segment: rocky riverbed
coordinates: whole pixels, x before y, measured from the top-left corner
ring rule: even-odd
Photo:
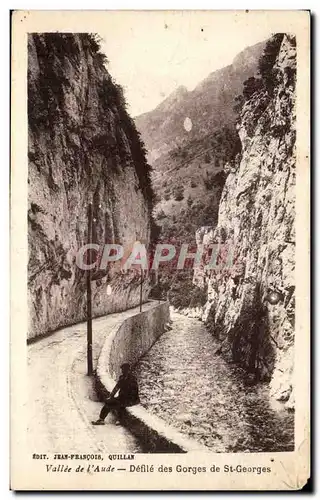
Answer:
[[[241,369],[234,365],[227,364],[216,352],[219,346],[200,321],[173,313],[173,329],[162,336],[159,340],[143,358],[135,369],[139,382],[142,404],[150,411],[189,436],[203,443],[215,452],[268,452],[291,451],[294,447],[294,413],[290,413],[279,404],[270,401],[267,388],[263,384],[247,385]]]

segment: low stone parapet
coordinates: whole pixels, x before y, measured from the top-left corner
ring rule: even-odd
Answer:
[[[166,301],[159,304],[155,302],[155,306],[143,312],[134,315],[124,320],[122,324],[116,326],[109,332],[99,357],[96,372],[96,389],[102,400],[106,398],[112,390],[120,373],[120,367],[122,363],[127,362],[133,365],[150,349],[155,342],[170,326],[170,318],[169,305]],[[210,451],[195,440],[190,439],[164,422],[163,420],[147,411],[141,404],[126,408],[122,416],[123,422],[139,440],[146,451],[153,452],[171,452]]]

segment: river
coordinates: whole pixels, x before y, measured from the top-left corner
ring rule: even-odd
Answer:
[[[268,390],[265,384],[246,386],[241,369],[224,361],[222,357],[214,353],[219,345],[201,322],[173,312],[173,329],[164,334],[136,366],[136,373],[139,382],[141,401],[146,408],[185,434],[201,442],[215,452],[269,452],[292,451],[294,447],[294,413],[290,413],[279,404],[272,403],[268,396]]]

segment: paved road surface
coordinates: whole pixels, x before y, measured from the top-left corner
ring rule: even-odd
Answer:
[[[114,418],[111,414],[107,417],[105,426],[91,426],[91,420],[97,418],[102,405],[98,400],[93,389],[93,379],[86,376],[86,322],[59,330],[46,338],[37,341],[28,347],[28,379],[29,383],[28,426],[28,436],[33,453],[111,453],[115,452],[132,453],[141,451],[136,438],[132,436],[128,430],[120,426],[116,426]],[[109,329],[128,317],[139,312],[139,307],[122,313],[114,314],[93,320],[93,345],[94,367],[96,367],[97,358]],[[144,305],[144,309],[154,306],[150,303]]]

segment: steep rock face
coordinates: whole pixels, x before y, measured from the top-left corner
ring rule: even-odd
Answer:
[[[220,203],[218,222],[216,229],[205,228],[197,233],[198,243],[206,244],[217,243],[224,244],[227,252],[233,251],[233,264],[231,268],[204,272],[200,268],[193,279],[198,286],[208,283],[208,300],[202,317],[221,341],[221,350],[230,360],[238,362],[255,377],[269,381],[272,395],[278,400],[286,402],[287,407],[293,407],[292,381],[294,340],[295,232],[295,87],[296,52],[294,38],[284,34],[272,71],[274,88],[271,94],[264,88],[253,93],[243,106],[238,130],[242,145],[241,161],[232,167],[227,166],[228,174]],[[266,299],[271,291],[278,292],[278,303],[272,305]]]
[[[28,285],[29,289],[29,339],[86,318],[86,287],[85,272],[75,265],[75,254],[87,241],[87,207],[91,200],[93,208],[93,242],[102,245],[106,243],[117,243],[130,247],[136,239],[148,243],[150,239],[152,190],[144,150],[133,122],[127,114],[121,89],[115,84],[104,66],[105,60],[94,37],[86,34],[29,34],[28,55],[29,177],[29,209],[28,213],[29,245]],[[138,304],[140,278],[133,273],[109,269],[92,282],[93,316],[125,309]],[[149,292],[147,279],[143,287],[143,298]],[[111,285],[112,294],[107,296],[107,284]]]

